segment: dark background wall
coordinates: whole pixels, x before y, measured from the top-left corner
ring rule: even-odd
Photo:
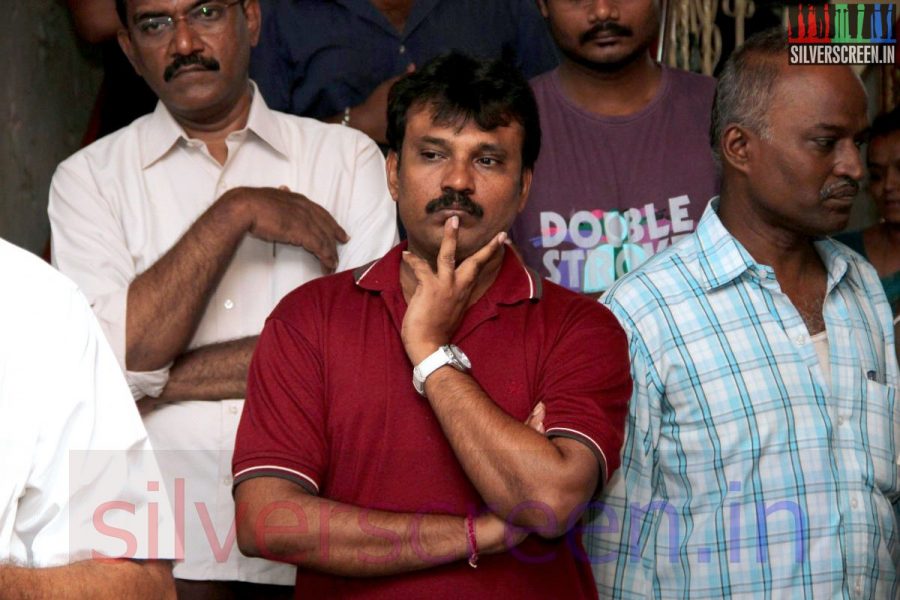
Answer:
[[[0,237],[34,252],[41,253],[49,234],[46,206],[50,179],[57,164],[77,149],[87,124],[92,104],[100,83],[101,71],[91,52],[78,42],[65,7],[60,0],[3,0],[4,17],[0,21],[0,79],[3,83],[0,111]]]

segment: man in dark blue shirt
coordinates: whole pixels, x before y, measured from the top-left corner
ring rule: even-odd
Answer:
[[[441,54],[453,50],[484,58],[508,58],[529,78],[551,69],[558,64],[554,45],[533,0],[263,0],[263,31],[252,58],[251,77],[257,82],[270,108],[332,122],[342,122],[365,132],[382,145],[385,141],[387,91],[399,76]]]

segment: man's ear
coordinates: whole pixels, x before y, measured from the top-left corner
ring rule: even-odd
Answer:
[[[394,150],[390,150],[387,155],[385,165],[387,182],[389,191],[394,201],[397,202],[399,195],[399,164],[400,160],[398,155]]]
[[[258,43],[261,29],[261,11],[258,0],[245,0],[244,7],[244,12],[247,24],[250,42],[251,47],[255,47]]]
[[[548,10],[546,4],[546,0],[536,0],[537,6],[540,12],[545,19],[548,18]]]
[[[519,199],[517,211],[519,213],[523,210],[527,202],[533,177],[533,170],[530,168],[523,168],[520,183]]]
[[[736,170],[741,172],[746,173],[749,167],[749,162],[753,155],[753,146],[760,138],[744,127],[736,124],[730,124],[726,128],[720,141],[720,150],[723,163],[727,163]]]

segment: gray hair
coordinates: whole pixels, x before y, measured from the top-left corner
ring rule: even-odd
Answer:
[[[728,126],[734,124],[742,126],[765,138],[771,134],[766,116],[781,67],[788,63],[788,49],[787,32],[779,26],[753,35],[728,58],[718,79],[711,118],[710,141],[717,165],[721,168],[721,137]]]

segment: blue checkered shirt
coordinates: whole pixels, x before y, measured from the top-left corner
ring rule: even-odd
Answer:
[[[628,333],[634,386],[621,467],[589,515],[585,539],[601,598],[898,598],[898,547],[900,416],[897,400],[898,373],[889,308],[875,271],[856,254],[829,238],[814,243],[829,273],[823,312],[828,337],[831,377],[826,379],[804,321],[779,286],[772,269],[756,262],[719,221],[715,198],[693,233],[622,280],[603,298]]]

